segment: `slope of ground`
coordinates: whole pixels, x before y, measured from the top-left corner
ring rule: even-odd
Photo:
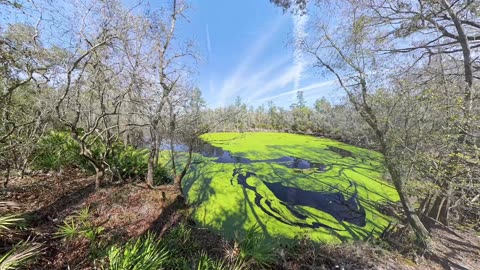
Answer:
[[[191,252],[187,255],[193,263],[198,258],[199,252],[204,251],[214,258],[226,258],[236,251],[236,246],[232,241],[228,241],[187,220],[188,212],[179,199],[178,194],[168,186],[148,190],[142,183],[111,184],[97,192],[93,190],[94,179],[76,171],[69,171],[62,175],[41,174],[31,177],[13,179],[10,186],[1,192],[2,200],[14,202],[18,206],[1,211],[23,213],[27,218],[26,229],[20,232],[20,236],[42,243],[45,248],[44,253],[30,269],[97,269],[105,259],[101,250],[97,252],[90,247],[88,240],[80,238],[73,241],[66,241],[56,236],[60,226],[71,216],[88,207],[92,224],[104,228],[99,237],[106,247],[111,244],[117,244],[144,234],[149,231],[155,232],[162,237],[181,224],[186,224],[191,230],[190,240],[185,248]],[[279,247],[274,251],[278,258],[272,269],[480,269],[479,243],[473,235],[462,234],[440,225],[432,226],[434,252],[421,256],[409,254],[403,256],[393,251],[384,250],[385,246],[371,243],[353,242],[339,244],[315,245],[308,241],[302,240],[293,248]],[[2,238],[2,248],[9,242]]]

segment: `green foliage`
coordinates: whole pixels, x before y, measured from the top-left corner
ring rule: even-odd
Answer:
[[[197,255],[198,250],[200,247],[199,245],[192,236],[192,229],[182,222],[179,225],[171,229],[164,237],[163,241],[167,246],[172,255],[172,259],[168,262],[167,269],[191,269],[192,264],[193,263],[186,259]]]
[[[266,239],[264,235],[259,229],[259,227],[254,226],[247,230],[244,235],[239,237],[238,245],[240,250],[239,257],[244,261],[249,262],[262,268],[267,268],[273,264],[276,260],[275,245],[270,241]]]
[[[138,149],[134,147],[130,146],[124,146],[119,144],[115,147],[113,157],[109,159],[109,163],[116,167],[122,179],[143,179],[146,177],[148,168],[148,159],[149,153],[148,149]],[[154,184],[159,185],[167,183],[169,179],[167,171],[162,167],[156,166],[154,173]]]
[[[254,263],[256,262],[252,259],[249,261],[242,258],[238,256],[232,257],[228,257],[228,256],[223,259],[215,259],[209,256],[206,252],[202,250],[199,254],[194,254],[195,258],[198,258],[195,265],[195,269],[200,270],[206,269],[213,270],[242,270],[257,269],[259,266]]]
[[[128,178],[143,177],[147,174],[148,149],[142,149],[140,150],[130,146],[125,147],[121,146],[115,151],[117,152],[113,159],[113,163],[117,166],[122,177],[123,178]]]
[[[70,217],[65,220],[63,225],[59,226],[56,236],[68,240],[70,240],[78,236],[84,237],[89,240],[94,245],[99,235],[103,232],[104,228],[100,226],[96,226],[90,222],[89,217],[90,215],[88,206],[78,211],[76,215]]]
[[[204,270],[211,269],[210,266],[212,264],[212,260],[205,252],[201,252],[199,256],[199,257],[196,268],[198,270]]]
[[[14,246],[5,253],[0,255],[0,270],[5,270],[16,269],[24,267],[34,260],[42,251],[42,246],[37,243],[33,243],[25,241],[20,241]],[[14,228],[21,226],[24,221],[25,220],[17,215],[7,215],[3,216],[0,216],[0,236],[6,232],[10,231]]]
[[[9,230],[13,227],[18,226],[23,220],[23,218],[22,218],[17,215],[7,215],[3,216],[0,216],[0,235]]]
[[[32,165],[35,169],[48,170],[59,170],[68,167],[74,167],[85,168],[89,166],[85,160],[80,156],[80,145],[71,138],[70,133],[58,131],[53,131],[39,139],[34,152]]]
[[[147,235],[136,240],[127,242],[123,247],[114,246],[109,249],[108,254],[108,259],[109,265],[107,269],[114,270],[128,270],[159,269],[165,269],[166,262],[170,259],[170,254],[166,247],[161,242],[157,240],[155,235],[148,233]]]
[[[32,243],[24,241],[17,243],[12,249],[0,256],[0,270],[6,270],[23,268],[33,261],[37,256],[41,254],[43,248],[40,244],[36,243]]]
[[[188,248],[190,246],[192,238],[191,232],[191,228],[189,228],[186,224],[182,223],[179,224],[179,225],[172,229],[169,233],[166,238],[166,242],[167,240],[169,244],[169,246],[174,246],[178,248],[178,249],[182,249],[186,247]],[[186,251],[184,250],[178,250],[181,251]]]
[[[79,225],[72,217],[71,219],[62,221],[64,224],[60,226],[59,227],[58,231],[56,233],[57,236],[64,239],[69,240],[73,239],[75,237],[80,234]]]
[[[229,270],[231,269],[226,261],[220,260],[215,260],[209,257],[207,253],[203,251],[202,251],[198,257],[198,261],[196,266],[196,270]]]
[[[159,165],[158,164],[155,168],[154,173],[154,185],[158,186],[159,185],[167,184],[171,182],[171,179],[166,168],[162,167]]]
[[[32,165],[35,169],[48,170],[59,170],[68,167],[75,167],[84,169],[89,171],[93,171],[92,166],[80,154],[80,146],[67,132],[53,131],[40,139],[35,149]],[[111,154],[106,160],[109,164],[116,168],[122,179],[145,179],[148,167],[148,149],[137,149],[131,146],[125,146],[119,143],[114,144]],[[163,167],[157,166],[154,172],[154,184],[159,185],[167,183],[169,180],[168,173]],[[91,148],[93,155],[97,158],[106,151],[106,147],[100,142],[95,142]]]

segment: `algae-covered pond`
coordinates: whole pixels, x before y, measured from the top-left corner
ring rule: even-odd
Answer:
[[[398,196],[393,187],[383,180],[384,172],[382,157],[379,153],[327,139],[302,135],[279,133],[211,133],[200,137],[205,143],[199,151],[190,171],[185,179],[183,188],[190,205],[194,206],[193,217],[200,225],[217,230],[228,237],[256,226],[267,236],[287,238],[297,238],[306,236],[317,241],[335,242],[351,239],[364,239],[371,234],[379,235],[389,223],[389,218],[378,211],[378,206],[384,202],[398,200]]]

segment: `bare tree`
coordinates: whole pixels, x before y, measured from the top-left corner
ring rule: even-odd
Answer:
[[[406,179],[395,158],[395,147],[391,139],[392,130],[391,121],[391,112],[395,105],[386,108],[386,112],[379,110],[373,97],[380,90],[389,86],[384,82],[388,79],[381,73],[382,66],[380,60],[372,50],[368,34],[370,30],[366,27],[354,6],[345,17],[345,23],[350,22],[350,25],[342,24],[342,29],[332,27],[325,23],[319,22],[315,28],[315,36],[300,45],[316,59],[316,65],[335,77],[339,85],[345,92],[356,110],[371,129],[380,151],[384,156],[386,168],[397,191],[405,214],[409,223],[415,232],[419,244],[424,247],[428,247],[429,233],[416,213],[408,196],[405,186]]]
[[[375,25],[380,30],[375,38],[385,45],[380,51],[393,56],[397,55],[404,58],[412,57],[413,61],[407,61],[407,71],[417,65],[429,65],[436,64],[435,76],[424,76],[428,78],[442,78],[444,86],[449,85],[447,93],[451,98],[451,103],[444,108],[450,112],[451,117],[444,124],[449,127],[450,135],[457,140],[451,141],[451,149],[443,151],[443,156],[450,156],[441,166],[446,171],[433,177],[440,188],[440,192],[436,193],[431,200],[432,205],[426,207],[429,211],[429,216],[445,224],[449,225],[449,214],[453,200],[460,202],[454,197],[463,197],[466,193],[457,191],[455,196],[455,189],[461,188],[458,184],[473,176],[471,168],[467,160],[479,160],[473,149],[478,139],[478,126],[475,122],[477,118],[474,104],[478,101],[478,91],[476,86],[478,78],[479,62],[472,52],[480,48],[480,17],[475,13],[475,9],[478,4],[474,1],[442,1],[398,1],[391,3],[387,1],[362,1],[358,6],[362,8],[370,20],[369,24]],[[437,160],[436,165],[443,163]]]
[[[152,38],[154,42],[152,49],[154,53],[153,59],[155,59],[154,68],[156,75],[156,79],[153,84],[151,103],[147,104],[147,116],[150,127],[150,152],[148,162],[148,170],[146,179],[147,185],[153,186],[154,170],[157,165],[155,161],[158,160],[160,142],[162,137],[159,131],[162,114],[162,112],[169,96],[181,80],[187,71],[187,66],[182,60],[186,57],[194,57],[190,43],[175,44],[176,25],[178,19],[184,16],[184,12],[187,7],[185,3],[173,0],[171,9],[166,13],[169,15],[161,14],[153,14],[149,19]]]
[[[45,48],[38,38],[39,32],[39,25],[42,21],[41,16],[33,17],[35,24],[31,25],[20,23],[13,23],[6,29],[0,29],[0,166],[7,171],[5,187],[8,183],[11,166],[22,170],[22,176],[34,145],[43,132],[46,126],[45,120],[52,110],[45,98],[48,96],[49,89],[45,83],[49,80],[45,76],[46,71],[51,65],[51,58],[54,53],[52,50]],[[14,10],[18,10],[21,6],[12,4]],[[43,98],[39,99],[32,98],[36,95]],[[8,7],[10,2],[4,3]],[[34,10],[35,6],[30,8]]]
[[[121,49],[124,43],[120,42],[127,37],[127,14],[116,1],[86,2],[81,5],[86,8],[78,34],[74,32],[77,37],[74,51],[66,54],[68,58],[57,68],[62,71],[56,76],[61,76],[63,83],[61,87],[60,95],[55,105],[56,113],[59,121],[68,128],[72,137],[80,144],[81,154],[94,168],[96,172],[95,187],[99,188],[105,176],[105,172],[110,169],[107,160],[112,153],[113,145],[118,137],[118,124],[117,117],[123,104],[127,102],[128,93],[133,89],[130,85],[124,87],[123,82],[129,76],[123,72],[124,66],[124,57]],[[100,151],[93,151],[97,148],[100,147]]]

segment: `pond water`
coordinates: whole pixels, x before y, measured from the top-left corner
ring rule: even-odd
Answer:
[[[307,160],[296,157],[288,156],[283,156],[278,158],[272,159],[257,160],[253,160],[239,156],[233,155],[230,151],[224,150],[220,147],[216,147],[206,142],[200,142],[197,151],[205,157],[215,157],[214,162],[219,163],[234,163],[232,164],[240,163],[244,164],[259,163],[276,163],[280,164],[289,168],[304,169],[314,169],[320,172],[326,171],[332,167],[321,163],[316,162],[312,162]]]
[[[320,192],[310,191],[292,187],[285,186],[280,182],[270,182],[262,181],[265,186],[275,195],[275,199],[280,201],[283,205],[287,206],[288,211],[299,219],[304,220],[308,217],[299,213],[291,206],[308,206],[332,215],[338,222],[345,221],[360,226],[365,226],[365,211],[357,199],[358,193],[355,186],[355,192],[347,200],[341,192]],[[215,158],[212,162],[219,163],[244,164],[261,163],[275,163],[290,168],[303,170],[308,169],[313,169],[313,172],[321,173],[330,170],[333,165],[328,165],[303,159],[297,157],[285,156],[274,159],[254,160],[234,155],[230,152],[214,146],[206,142],[200,142],[198,150],[204,157]],[[255,172],[242,172],[242,169],[234,168],[232,174],[232,179],[236,177],[238,185],[254,192],[256,196],[255,203],[263,212],[279,221],[293,226],[317,228],[321,227],[333,229],[327,225],[317,222],[311,224],[296,222],[292,222],[282,217],[278,212],[271,204],[270,199],[266,199],[266,208],[260,203],[264,197],[256,192],[256,188],[248,184],[247,181],[250,176],[256,176]],[[350,151],[330,146],[328,149],[340,154],[343,158],[354,156]],[[356,185],[353,181],[351,185]]]
[[[267,235],[291,238],[307,235],[314,240],[331,241],[366,238],[370,235],[379,234],[389,221],[376,207],[378,202],[398,200],[398,196],[392,187],[382,180],[383,168],[380,154],[371,151],[350,146],[329,140],[291,134],[251,133],[247,134],[231,133],[217,133],[204,135],[196,150],[196,157],[191,169],[184,182],[184,190],[191,205],[195,205],[194,218],[199,223],[225,233],[226,237],[256,225]]]

